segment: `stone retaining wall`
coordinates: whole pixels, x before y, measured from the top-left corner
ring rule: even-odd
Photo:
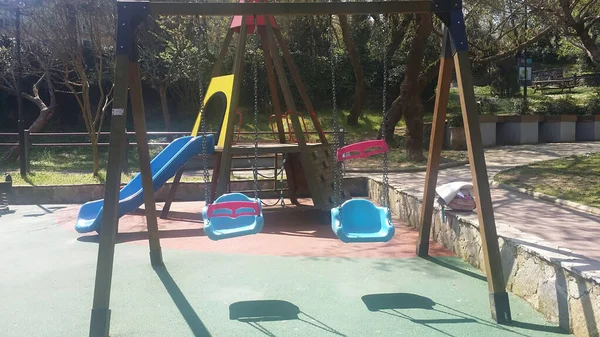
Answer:
[[[599,336],[600,318],[600,263],[558,248],[553,248],[538,239],[507,226],[497,224],[504,276],[508,291],[523,298],[551,321],[577,336]],[[445,212],[446,221],[443,223],[440,208],[436,206],[432,221],[432,239],[438,242],[475,267],[485,272],[479,226],[475,216],[470,211],[467,217],[450,211]],[[389,191],[391,210],[409,225],[418,229],[422,202],[422,198],[390,187]],[[378,200],[383,192],[381,183],[373,180],[369,180],[368,187],[370,199]]]

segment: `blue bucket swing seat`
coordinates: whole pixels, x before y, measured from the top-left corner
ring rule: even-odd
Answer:
[[[385,207],[381,207],[366,199],[351,199],[346,201],[341,205],[331,210],[332,229],[341,241],[348,243],[355,242],[387,242],[393,237],[395,230],[390,220],[389,208]],[[348,145],[337,150],[337,158],[338,162],[358,158],[365,158],[377,154],[388,152],[388,147],[384,140],[372,140]],[[337,172],[340,182],[337,183],[341,185],[342,172]]]
[[[377,206],[370,201],[365,199],[351,199],[344,202],[342,205],[331,210],[331,219],[332,229],[338,238],[342,241],[348,243],[371,242],[386,242],[390,240],[395,233],[395,229],[390,220],[388,208]]]
[[[212,240],[219,240],[260,233],[262,229],[264,222],[261,203],[260,199],[251,198],[241,193],[230,193],[223,195],[216,199],[214,203],[203,208],[202,213],[205,234]]]
[[[343,199],[343,168],[341,162],[353,159],[366,158],[378,154],[383,154],[383,175],[384,191],[387,191],[387,154],[389,148],[385,140],[368,140],[340,147],[338,134],[339,130],[338,121],[338,110],[336,104],[336,91],[332,89],[333,101],[333,121],[334,139],[337,150],[336,156],[337,162],[335,166],[334,203],[338,206],[331,209],[331,222],[332,230],[340,240],[347,243],[386,242],[391,240],[395,233],[395,229],[391,221],[388,196],[383,194],[383,208],[366,199],[351,199],[339,204]],[[383,112],[382,127],[384,131],[387,117],[386,101],[387,65],[384,61]],[[332,72],[332,88],[335,88],[335,56],[332,49],[330,57]],[[330,38],[333,42],[333,37],[330,29]]]
[[[395,229],[390,219],[389,207],[381,207],[366,199],[349,199],[339,206],[331,209],[331,213],[332,229],[339,239],[346,243],[357,242],[387,242],[394,236]],[[386,153],[389,149],[384,140],[372,140],[348,145],[337,150],[337,161],[340,162],[357,158],[365,158],[377,154]],[[342,179],[343,179],[338,165],[338,171],[336,174],[338,189],[341,189]],[[384,174],[387,173],[387,168],[384,162]]]
[[[208,169],[206,160],[203,161],[205,182],[205,199],[208,205],[203,208],[202,213],[205,234],[212,240],[218,240],[232,238],[260,233],[264,224],[261,201],[258,197],[258,174],[257,170],[258,164],[258,98],[257,94],[258,82],[256,70],[257,68],[257,58],[254,58],[254,88],[255,92],[254,103],[254,155],[253,172],[254,194],[253,198],[247,196],[241,193],[230,193],[224,194],[219,197],[211,204],[209,201]],[[206,133],[206,120],[203,118],[200,125],[202,132]],[[258,29],[254,30],[258,35]]]

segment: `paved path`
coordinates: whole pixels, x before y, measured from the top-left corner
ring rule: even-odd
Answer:
[[[511,192],[500,188],[493,188],[491,192],[499,233],[512,237],[519,231],[524,232],[519,235],[535,243],[536,237],[541,241],[545,241],[555,248],[568,249],[575,255],[580,255],[600,261],[600,217],[591,215],[555,204],[535,199],[524,194]],[[600,152],[600,141],[591,143],[571,143],[541,144],[503,147],[487,149],[485,155],[490,181],[499,172],[513,167],[527,164],[537,161],[554,159],[572,155],[596,152]],[[425,172],[416,173],[394,173],[389,176],[390,184],[406,192],[422,198],[424,186]],[[454,181],[471,181],[470,166],[464,166],[442,170],[439,174],[438,185]],[[466,216],[476,220],[476,214]],[[380,179],[380,174],[372,176],[376,179]]]

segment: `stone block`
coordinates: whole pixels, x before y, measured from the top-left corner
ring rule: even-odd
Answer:
[[[544,278],[544,274],[539,264],[533,259],[527,259],[518,261],[519,264],[518,269],[514,277],[511,290],[516,295],[524,298],[531,303],[537,303],[538,301],[537,293],[539,281]]]
[[[576,124],[576,141],[596,141],[600,140],[600,121],[592,120],[588,121],[578,121]]]
[[[497,123],[495,122],[483,122],[481,123],[480,124],[480,130],[481,130],[483,146],[486,147],[491,147],[496,146],[497,142]]]
[[[512,281],[517,270],[517,265],[516,267],[517,259],[517,249],[515,245],[507,239],[500,237],[499,240],[499,245],[502,265],[503,269],[504,279],[507,285],[507,289],[510,289],[509,281]]]
[[[531,122],[507,122],[497,123],[497,144],[502,145],[536,144],[539,140],[538,135],[538,126],[539,122],[535,121]]]
[[[576,138],[576,121],[552,121],[550,122],[546,121],[539,123],[539,141],[551,143],[552,142],[575,142]]]
[[[600,336],[600,298],[597,285],[594,287],[591,283],[581,279],[575,278],[568,278],[570,328],[575,336],[585,336],[596,337]]]

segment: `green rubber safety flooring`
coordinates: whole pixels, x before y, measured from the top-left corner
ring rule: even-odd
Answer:
[[[387,258],[295,257],[232,254],[183,250],[163,250],[165,267],[155,268],[150,267],[147,246],[123,243],[116,246],[111,303],[111,336],[178,336],[366,336],[554,336],[566,334],[554,324],[549,323],[523,300],[510,295],[513,321],[511,326],[496,325],[490,317],[487,284],[481,273],[455,257],[391,259]],[[94,284],[97,243],[77,241],[78,234],[67,230],[51,216],[53,207],[22,206],[16,213],[0,217],[0,300],[0,335],[13,337],[28,336],[87,337]]]

